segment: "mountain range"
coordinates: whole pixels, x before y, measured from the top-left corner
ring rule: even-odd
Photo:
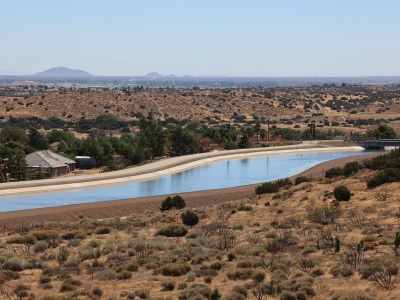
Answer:
[[[54,68],[51,68],[47,70],[35,74],[32,76],[39,77],[70,77],[68,78],[77,77],[90,77],[95,76],[85,71],[76,69],[76,70],[64,67],[58,67]]]

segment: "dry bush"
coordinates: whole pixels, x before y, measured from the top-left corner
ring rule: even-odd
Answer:
[[[370,260],[366,261],[365,265],[359,271],[363,279],[367,279],[380,286],[386,289],[388,289],[392,287],[394,283],[398,282],[399,264],[399,259],[396,257],[377,257]]]
[[[341,212],[340,208],[338,206],[330,205],[324,205],[322,206],[310,206],[307,210],[307,216],[310,222],[316,223],[324,225],[327,225],[335,222],[338,217],[340,216]]]
[[[180,263],[170,263],[168,264],[167,264],[161,268],[161,273],[165,276],[181,276],[187,274],[191,269],[191,268],[188,264]]]

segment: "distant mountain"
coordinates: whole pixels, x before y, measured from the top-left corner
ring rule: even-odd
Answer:
[[[151,79],[159,79],[164,77],[164,76],[157,72],[153,72],[146,74],[144,77]]]
[[[81,70],[75,70],[64,67],[59,67],[55,68],[52,68],[35,74],[32,76],[45,77],[66,77],[70,78],[79,77],[92,77],[93,75],[85,71]]]

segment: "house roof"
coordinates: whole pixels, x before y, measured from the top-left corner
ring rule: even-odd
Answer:
[[[26,160],[29,167],[55,168],[64,167],[69,164],[75,163],[75,161],[60,155],[48,150],[41,150],[43,151],[39,151],[31,153],[26,156]]]

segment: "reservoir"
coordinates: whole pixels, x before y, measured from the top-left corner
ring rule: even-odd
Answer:
[[[359,150],[340,151],[322,152],[277,154],[254,156],[247,158],[222,160],[202,165],[176,173],[158,177],[148,180],[74,189],[48,193],[40,193],[0,197],[0,212],[59,206],[64,205],[85,203],[162,195],[174,195],[180,193],[233,187],[261,183],[291,176],[320,163],[330,160],[345,157],[375,152]]]

